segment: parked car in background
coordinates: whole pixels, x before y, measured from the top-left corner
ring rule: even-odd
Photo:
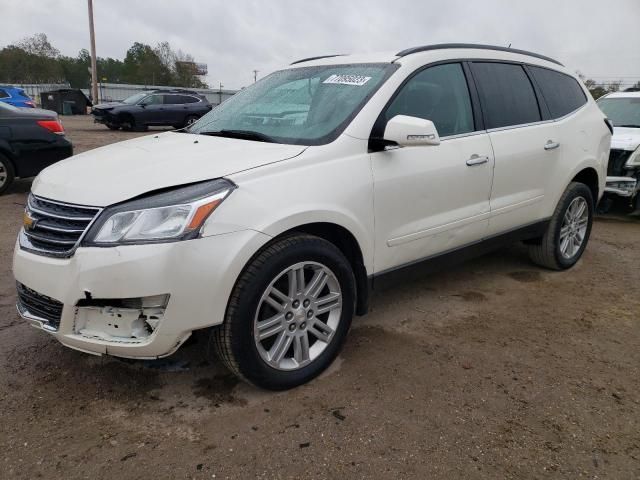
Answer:
[[[0,101],[16,107],[35,108],[36,104],[22,89],[11,86],[4,86],[0,85]]]
[[[211,110],[212,106],[204,96],[192,91],[179,89],[157,90],[135,94],[120,102],[112,102],[95,105],[91,112],[94,117],[94,121],[106,125],[109,129],[116,130],[120,128],[124,130],[143,130],[150,126],[172,126],[176,128],[181,128],[189,125]]]
[[[16,177],[23,178],[36,176],[43,169],[73,154],[72,144],[65,136],[65,131],[56,113],[48,110],[19,108],[0,102],[0,195],[4,192]]]
[[[387,280],[395,281],[520,240],[525,241],[534,263],[557,271],[571,268],[581,257],[589,240],[594,208],[604,189],[611,132],[589,92],[570,70],[548,57],[503,47],[447,44],[413,48],[394,53],[320,57],[298,61],[239,92],[184,131],[151,135],[87,152],[43,171],[33,183],[12,266],[18,289],[18,311],[26,320],[68,346],[85,352],[135,358],[156,358],[171,355],[194,331],[207,329],[210,347],[237,376],[265,388],[285,390],[317,377],[336,358],[344,342],[354,314],[366,314],[370,293]]]
[[[623,199],[629,208],[635,213],[640,213],[640,141],[640,91],[626,91],[608,94],[598,99],[597,104],[612,123],[614,129],[607,173],[607,184],[605,190],[606,200],[602,203],[605,211],[613,199]]]

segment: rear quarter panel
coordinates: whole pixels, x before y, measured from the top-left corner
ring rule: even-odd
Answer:
[[[606,182],[606,175],[611,139],[611,134],[605,123],[603,114],[589,95],[589,102],[578,111],[556,122],[558,128],[561,133],[562,143],[561,147],[562,152],[560,161],[554,172],[550,172],[549,182],[552,187],[548,190],[554,194],[545,199],[542,213],[544,217],[551,217],[560,198],[567,186],[575,176],[583,170],[589,168],[594,169],[598,175],[598,198],[594,199],[596,203],[602,196]]]

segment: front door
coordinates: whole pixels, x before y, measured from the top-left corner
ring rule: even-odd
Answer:
[[[470,93],[462,64],[451,63],[428,67],[413,75],[401,88],[376,124],[374,136],[381,135],[388,120],[397,115],[407,115],[432,120],[441,138],[441,145],[415,147],[391,148],[371,154],[374,183],[375,238],[375,271],[378,273],[463,246],[481,240],[486,234],[490,209],[489,201],[493,174],[494,158],[489,136],[475,125]]]
[[[142,108],[138,118],[141,119],[143,125],[154,125],[163,124],[163,119],[165,115],[165,110],[163,100],[164,95],[160,94],[152,94],[141,101],[140,104]]]

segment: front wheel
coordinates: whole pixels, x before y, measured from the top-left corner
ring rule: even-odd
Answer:
[[[584,183],[572,182],[562,195],[545,233],[536,243],[529,245],[529,253],[533,262],[541,266],[555,270],[562,270],[567,269],[575,265],[582,255],[588,242],[593,222],[594,202],[591,191]]]
[[[355,306],[355,280],[350,264],[339,249],[329,242],[311,235],[299,234],[280,239],[269,245],[251,261],[240,276],[231,295],[224,323],[212,331],[210,345],[228,368],[240,377],[260,387],[275,390],[289,389],[307,382],[327,368],[338,354],[349,329]]]

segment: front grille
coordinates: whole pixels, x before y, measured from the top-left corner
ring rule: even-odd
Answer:
[[[59,328],[62,312],[63,304],[49,297],[43,295],[17,282],[18,308],[23,315],[27,315],[42,321],[55,330]]]
[[[612,176],[625,176],[626,171],[624,168],[625,163],[633,152],[624,150],[610,149],[610,155],[608,164],[607,175]]]
[[[68,204],[45,199],[31,194],[28,199],[25,215],[24,226],[21,237],[21,247],[44,255],[55,256],[70,256],[89,226],[100,211],[100,208]]]

